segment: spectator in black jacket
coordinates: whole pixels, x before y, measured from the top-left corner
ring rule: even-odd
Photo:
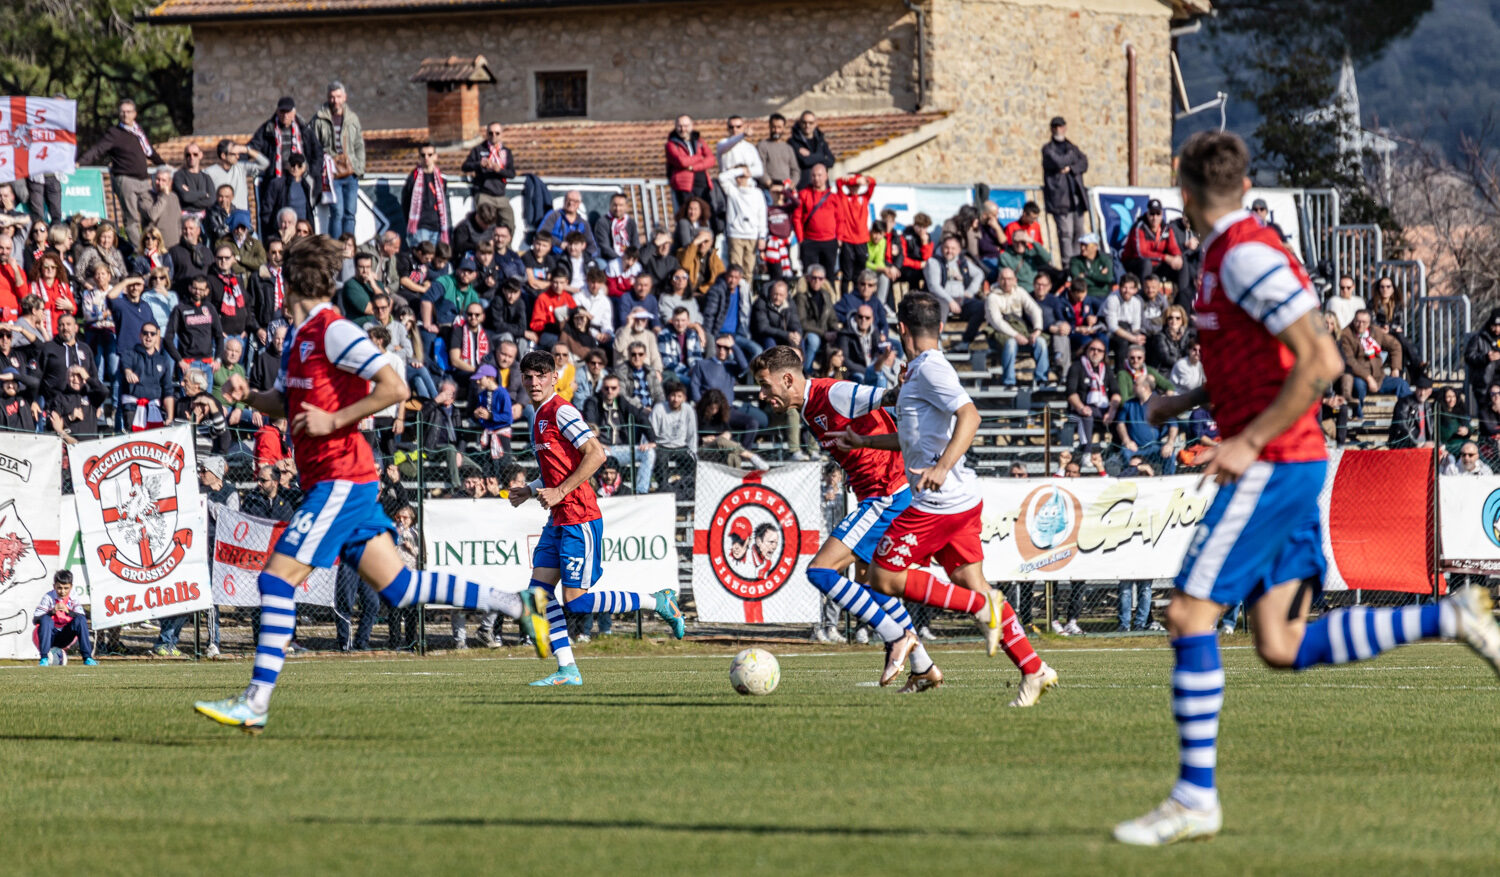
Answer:
[[[603,260],[611,273],[618,273],[622,255],[627,247],[638,247],[641,241],[636,220],[630,213],[630,202],[626,195],[618,193],[611,197],[609,213],[598,218],[593,226],[593,235],[599,249],[599,258]]]
[[[18,379],[20,370],[0,359],[0,430],[9,430],[34,433],[41,410],[38,404],[22,395],[23,386]]]
[[[17,386],[17,395],[28,402],[38,401],[40,386],[40,380],[35,370],[35,359],[26,353],[14,349],[14,339],[12,331],[8,326],[0,325],[0,370],[8,373],[11,377],[2,379],[14,382]]]
[[[258,194],[263,225],[269,212],[273,215],[269,222],[274,223],[274,212],[264,209],[267,202],[265,195],[272,182],[289,174],[289,159],[293,153],[301,154],[311,168],[321,169],[323,164],[323,151],[310,126],[297,115],[294,99],[284,95],[278,102],[274,115],[260,126],[249,142],[249,149],[266,157],[270,166],[260,174]]]
[[[878,345],[885,338],[875,330],[875,321],[874,308],[869,304],[863,304],[857,308],[848,325],[839,332],[836,340],[837,348],[843,353],[846,367],[855,374],[861,374],[876,358]]]
[[[513,232],[515,228],[514,212],[506,193],[508,182],[516,176],[516,166],[512,151],[503,144],[503,126],[496,121],[486,126],[485,139],[471,149],[461,167],[462,172],[470,175],[470,183],[475,194],[476,210],[487,203],[496,209],[496,221]]]
[[[640,264],[642,273],[652,276],[655,288],[671,289],[671,276],[682,267],[672,250],[673,242],[672,234],[663,229],[657,229],[653,234],[651,246],[640,250]]]
[[[207,278],[195,278],[188,287],[188,301],[179,303],[169,318],[165,338],[166,349],[184,373],[191,368],[203,373],[207,383],[206,390],[212,391],[213,372],[219,368],[225,336],[217,309],[213,308],[206,300],[209,289]]]
[[[272,389],[280,367],[280,357],[289,327],[284,321],[274,326],[268,334],[266,345],[255,355],[248,377],[251,388],[260,391],[268,391]]]
[[[1466,376],[1473,400],[1477,400],[1479,407],[1487,405],[1487,388],[1496,383],[1500,373],[1500,306],[1490,311],[1485,323],[1464,342],[1463,352],[1466,368]]]
[[[97,436],[99,432],[97,412],[108,391],[96,380],[89,381],[86,372],[80,367],[74,367],[68,372],[67,385],[62,391],[47,399],[47,412],[51,428],[69,444]]]
[[[81,372],[84,385],[91,389],[96,386],[103,389],[94,370],[93,352],[78,336],[76,320],[73,315],[64,313],[57,319],[57,336],[42,345],[38,357],[37,366],[42,396],[50,409],[53,398],[68,389],[70,377],[75,371]]]
[[[518,348],[529,347],[537,336],[529,330],[529,310],[523,298],[523,282],[518,278],[508,278],[502,283],[499,295],[495,296],[487,310],[486,328],[496,335],[496,341],[505,340],[514,342]]]
[[[121,420],[133,431],[140,431],[174,421],[177,386],[174,377],[176,366],[171,357],[162,347],[161,329],[153,321],[142,326],[140,333],[141,341],[122,355],[120,365],[122,378],[121,399]]]
[[[757,298],[752,306],[751,321],[751,333],[756,342],[767,348],[777,345],[789,345],[801,348],[802,333],[795,309],[789,300],[789,290],[785,281],[774,281],[770,285],[765,296]]]
[[[1423,373],[1412,382],[1413,392],[1397,400],[1393,413],[1387,442],[1391,448],[1431,448],[1435,439],[1437,423],[1431,400],[1432,392],[1432,380]]]
[[[621,379],[615,375],[608,375],[602,382],[600,392],[588,399],[582,412],[585,421],[591,425],[609,456],[626,469],[635,468],[635,489],[637,493],[648,493],[655,460],[655,438],[650,426],[650,413],[624,393]]]
[[[122,100],[118,106],[119,122],[107,130],[103,137],[77,159],[77,166],[94,165],[101,158],[107,158],[115,197],[123,213],[122,222],[127,236],[133,247],[140,247],[142,224],[138,205],[142,196],[152,188],[147,172],[152,164],[161,165],[166,163],[149,142],[145,134],[136,122],[137,108],[132,100]]]
[[[170,248],[168,252],[173,268],[173,288],[181,297],[185,292],[189,281],[196,277],[207,277],[214,267],[212,251],[207,243],[203,239],[201,221],[195,217],[183,215],[181,233],[178,243]]]
[[[460,485],[459,470],[464,458],[458,449],[460,415],[455,406],[457,383],[451,378],[444,377],[439,386],[437,395],[432,400],[424,400],[420,414],[424,426],[423,445],[424,456],[429,459],[440,459],[445,462],[450,486],[456,488]]]
[[[836,162],[836,158],[818,126],[815,114],[806,110],[801,114],[788,142],[796,154],[800,172],[797,188],[806,188],[812,185],[811,175],[813,166],[820,164],[829,169],[833,168]]]
[[[272,178],[264,184],[264,193],[260,202],[261,237],[267,242],[279,236],[279,215],[282,210],[290,209],[298,220],[311,220],[318,202],[316,197],[318,176],[309,172],[307,159],[301,152],[290,154],[287,162],[288,172]]]
[[[492,240],[497,226],[498,211],[493,204],[480,204],[454,227],[451,238],[453,255],[456,261],[461,260],[464,254],[475,253],[480,244]]]
[[[247,493],[241,502],[241,510],[246,514],[278,522],[289,522],[296,509],[282,492],[275,468],[269,465],[263,465],[257,468],[256,489]]]
[[[1078,238],[1085,233],[1088,207],[1083,175],[1088,170],[1088,158],[1080,148],[1067,139],[1067,124],[1062,116],[1051,119],[1051,137],[1041,150],[1044,176],[1043,193],[1047,212],[1052,216],[1057,230],[1057,239],[1063,265],[1067,265],[1073,256],[1079,253]]]
[[[176,171],[173,177],[172,186],[185,215],[193,215],[202,220],[214,202],[216,197],[214,184],[211,177],[202,169],[203,151],[196,143],[191,143],[184,149],[184,167]]]

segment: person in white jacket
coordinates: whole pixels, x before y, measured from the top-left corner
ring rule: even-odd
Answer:
[[[727,121],[728,136],[717,143],[715,148],[721,174],[741,168],[749,169],[753,180],[758,179],[764,175],[764,166],[757,147],[747,138],[747,127],[744,119],[739,116],[731,116]]]
[[[758,253],[763,251],[767,234],[767,208],[763,193],[755,183],[755,175],[749,167],[741,167],[722,172],[719,177],[727,207],[726,235],[729,241],[729,265],[737,265],[742,268],[746,277],[754,277]]]

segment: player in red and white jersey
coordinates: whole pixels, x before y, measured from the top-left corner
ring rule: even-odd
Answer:
[[[1135,845],[1161,845],[1188,838],[1213,836],[1223,825],[1215,778],[1218,719],[1226,687],[1215,627],[1225,609],[1243,601],[1252,615],[1256,647],[1263,661],[1275,668],[1294,669],[1366,659],[1396,646],[1426,638],[1463,638],[1500,673],[1500,636],[1486,591],[1468,588],[1439,603],[1384,609],[1361,607],[1332,610],[1310,625],[1305,619],[1325,571],[1318,500],[1327,470],[1325,443],[1315,412],[1326,389],[1343,371],[1343,362],[1322,318],[1308,276],[1274,231],[1240,207],[1250,186],[1246,145],[1233,134],[1203,131],[1184,143],[1178,169],[1184,213],[1203,241],[1203,276],[1195,307],[1206,382],[1183,395],[1152,397],[1146,415],[1157,426],[1200,406],[1211,406],[1224,440],[1200,456],[1220,488],[1199,525],[1175,584],[1166,619],[1175,656],[1172,706],[1180,743],[1179,778],[1166,801],[1152,812],[1114,827],[1117,840]]]
[[[895,434],[895,421],[881,405],[884,390],[847,381],[804,378],[802,355],[797,348],[781,344],[762,353],[751,363],[751,374],[760,386],[760,397],[778,411],[797,410],[822,448],[842,467],[859,504],[838,524],[808,566],[807,576],[812,585],[869,626],[886,642],[886,660],[880,684],[889,684],[910,658],[912,671],[902,693],[926,691],[942,685],[943,676],[922,645],[900,597],[873,592],[842,574],[854,562],[858,581],[866,580],[875,549],[891,524],[909,505],[911,497],[900,455],[887,449],[839,447],[837,437],[850,428],[871,435]]]
[[[221,701],[197,701],[194,709],[215,721],[257,733],[265,727],[270,698],[284,663],[285,650],[294,630],[296,588],[318,567],[329,568],[338,560],[353,568],[393,606],[435,603],[502,613],[522,621],[533,636],[541,656],[546,656],[547,623],[522,597],[444,574],[406,569],[394,544],[395,527],[379,505],[377,474],[370,447],[358,431],[360,420],[406,400],[409,391],[393,357],[380,352],[361,329],[341,316],[331,303],[343,255],[343,244],[320,235],[302,238],[288,248],[284,268],[289,283],[284,308],[295,328],[287,340],[273,392],[252,392],[242,375],[229,379],[222,392],[229,402],[244,402],[276,419],[290,416],[294,456],[305,496],[276,545],[258,581],[261,598],[261,624],[251,683],[242,694]]]
[[[537,686],[582,686],[581,676],[573,657],[563,608],[574,613],[619,613],[640,610],[643,597],[638,592],[590,590],[602,575],[603,521],[590,480],[607,457],[603,445],[575,407],[556,393],[559,365],[553,354],[538,350],[527,354],[519,364],[523,386],[534,406],[530,439],[540,467],[540,477],[510,493],[511,505],[518,507],[534,496],[551,513],[532,555],[533,574],[528,590],[538,608],[544,605],[550,625],[550,647],[558,662],[558,671],[530,685]],[[653,592],[656,612],[680,640],[685,635],[685,623],[671,588]],[[560,581],[562,588],[561,601],[553,594]]]
[[[974,614],[985,635],[990,656],[1002,647],[1023,675],[1013,707],[1030,707],[1057,682],[1058,674],[1035,654],[1011,606],[983,577],[981,530],[982,501],[974,472],[962,463],[980,424],[979,412],[941,350],[940,336],[945,307],[931,294],[917,293],[905,296],[898,307],[899,329],[908,361],[896,402],[896,434],[867,435],[851,428],[837,437],[840,446],[899,449],[913,494],[912,504],[898,516],[876,549],[871,585],[875,590],[946,609]],[[940,583],[925,568],[935,561],[944,567],[952,583]]]

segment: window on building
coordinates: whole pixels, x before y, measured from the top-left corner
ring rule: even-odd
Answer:
[[[587,71],[540,71],[535,73],[536,89],[536,114],[537,118],[582,117],[587,115]]]

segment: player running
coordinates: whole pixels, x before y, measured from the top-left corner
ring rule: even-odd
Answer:
[[[895,434],[895,420],[880,406],[884,390],[871,386],[824,378],[808,380],[803,374],[803,358],[797,348],[780,344],[764,352],[751,363],[751,372],[760,387],[760,397],[778,411],[797,410],[819,443],[843,469],[859,504],[836,526],[806,569],[810,583],[869,626],[886,642],[886,663],[879,683],[888,685],[911,658],[911,672],[902,693],[922,692],[942,685],[943,675],[922,644],[900,597],[874,593],[840,574],[858,557],[857,577],[863,580],[877,545],[893,521],[910,505],[911,494],[900,455],[893,451],[872,448],[844,449],[837,446],[837,435],[850,428],[867,435]]]
[[[533,572],[529,590],[537,607],[544,606],[550,626],[550,646],[558,661],[557,671],[531,686],[580,686],[583,682],[573,656],[563,609],[576,613],[622,613],[641,609],[642,596],[634,592],[589,590],[602,575],[603,522],[590,479],[607,457],[605,450],[578,410],[555,392],[558,363],[551,353],[534,350],[520,360],[522,383],[535,408],[530,434],[541,477],[510,493],[510,503],[517,508],[533,496],[551,514],[532,556]],[[653,593],[656,613],[668,624],[677,640],[685,636],[685,623],[672,589],[664,589]],[[563,586],[563,604],[549,598],[560,580]]]
[[[519,595],[460,580],[455,575],[411,570],[403,565],[393,541],[395,527],[379,505],[377,472],[369,444],[357,429],[361,420],[408,398],[407,388],[390,355],[381,353],[358,326],[342,317],[330,303],[343,257],[343,244],[322,235],[301,238],[287,249],[283,271],[287,279],[284,309],[296,327],[286,340],[273,392],[252,392],[242,375],[230,378],[222,391],[228,402],[244,402],[274,418],[291,417],[293,453],[304,497],[258,579],[261,598],[260,629],[251,682],[243,693],[224,700],[196,702],[196,711],[218,722],[256,733],[264,729],[271,695],[284,664],[285,649],[293,633],[296,590],[316,567],[330,568],[337,559],[354,568],[393,607],[433,602],[500,613],[519,620],[534,639],[540,657],[547,656],[548,629],[545,619]]]
[[[962,463],[979,426],[980,415],[941,350],[942,304],[928,293],[904,296],[898,308],[899,330],[908,361],[898,395],[895,434],[865,435],[852,428],[833,436],[841,448],[900,450],[912,493],[912,503],[898,515],[876,547],[871,589],[940,608],[977,614],[993,655],[998,644],[1023,673],[1013,707],[1029,707],[1058,682],[1058,673],[1035,654],[1013,610],[999,590],[991,587],[982,574],[981,498],[975,473]],[[942,584],[923,568],[935,561],[943,566],[953,584]]]
[[[1215,782],[1216,740],[1225,682],[1214,625],[1225,610],[1242,601],[1250,608],[1257,651],[1267,666],[1295,670],[1367,659],[1397,646],[1431,638],[1463,639],[1500,673],[1500,636],[1487,591],[1468,587],[1435,604],[1387,608],[1337,608],[1309,625],[1305,618],[1325,572],[1318,499],[1326,475],[1326,445],[1315,414],[1325,389],[1343,370],[1341,358],[1323,322],[1309,277],[1273,231],[1240,207],[1249,183],[1247,148],[1233,133],[1205,132],[1194,135],[1183,147],[1178,171],[1185,214],[1203,241],[1202,283],[1195,304],[1207,383],[1187,394],[1152,398],[1147,413],[1154,425],[1164,423],[1200,406],[1211,405],[1225,440],[1202,456],[1220,488],[1194,537],[1176,581],[1166,617],[1175,659],[1171,702],[1180,738],[1180,777],[1166,801],[1150,813],[1115,826],[1114,837],[1125,843],[1154,846],[1217,833],[1223,817]]]

